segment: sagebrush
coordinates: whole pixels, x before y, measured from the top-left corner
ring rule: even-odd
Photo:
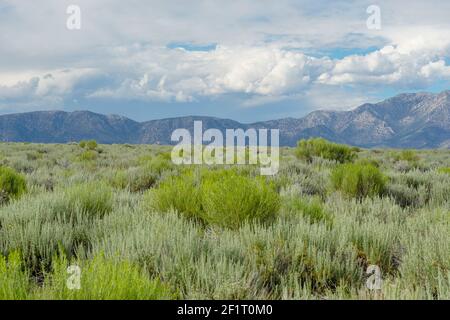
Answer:
[[[275,177],[261,177],[257,166],[234,165],[220,166],[175,166],[170,160],[170,147],[142,145],[46,144],[0,143],[0,182],[8,201],[0,201],[0,299],[408,299],[450,299],[450,150],[360,150],[319,140],[313,143],[300,143],[299,148],[281,148],[280,171]],[[382,272],[383,286],[376,293],[366,287],[368,265],[378,265]],[[67,268],[74,265],[81,269],[81,290],[74,291],[67,288]]]

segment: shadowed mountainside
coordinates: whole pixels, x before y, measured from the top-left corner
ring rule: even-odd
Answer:
[[[320,136],[332,141],[365,147],[432,148],[450,148],[450,90],[438,94],[424,93],[402,94],[375,104],[364,104],[351,111],[315,111],[300,119],[289,118],[246,124],[231,120],[211,117],[192,116],[137,122],[122,116],[112,115],[104,115],[86,111],[65,112],[61,111],[43,111],[4,115],[0,116],[0,140],[7,141],[53,143],[62,143],[87,139],[94,139],[101,143],[174,144],[170,140],[172,131],[178,128],[193,130],[193,122],[200,119],[203,123],[203,129],[216,128],[223,132],[227,129],[267,128],[280,130],[280,146],[294,146],[299,139]]]

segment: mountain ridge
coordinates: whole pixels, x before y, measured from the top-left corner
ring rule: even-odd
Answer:
[[[94,139],[101,143],[174,144],[170,140],[171,132],[178,128],[186,128],[192,132],[194,120],[203,120],[203,129],[216,128],[223,132],[227,129],[241,129],[255,128],[280,129],[280,146],[294,146],[299,139],[320,136],[332,141],[363,147],[426,148],[450,148],[450,89],[437,94],[424,92],[401,94],[377,103],[366,103],[352,110],[346,111],[316,110],[301,118],[287,118],[249,123],[241,123],[235,120],[204,116],[189,116],[168,118],[139,122],[120,115],[105,115],[89,111],[76,111],[70,112],[55,110],[0,115],[0,141],[55,143],[63,143],[88,139]]]

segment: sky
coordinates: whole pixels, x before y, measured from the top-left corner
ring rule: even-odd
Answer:
[[[189,115],[207,115],[247,122],[302,116],[317,109],[348,110],[367,102],[376,102],[403,92],[438,92],[450,89],[450,1],[433,0],[423,1],[378,1],[226,0],[168,0],[164,1],[110,0],[0,0],[0,114],[44,110],[88,110],[105,114],[120,114],[139,121]]]

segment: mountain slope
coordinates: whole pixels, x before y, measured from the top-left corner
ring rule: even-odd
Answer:
[[[84,139],[95,139],[104,143],[123,143],[137,140],[140,124],[124,117],[114,116],[107,116],[85,111],[78,111],[69,113],[60,111],[42,111],[26,113],[0,116],[0,134],[1,140],[6,141],[50,142],[61,143],[71,141],[78,141]]]
[[[320,136],[333,141],[366,147],[435,148],[439,147],[450,148],[450,91],[445,91],[439,94],[424,93],[402,94],[375,104],[364,104],[352,111],[315,111],[300,119],[289,118],[246,124],[242,124],[236,121],[211,117],[201,117],[191,116],[149,121],[140,123],[121,116],[111,115],[102,115],[87,111],[66,112],[60,111],[46,111],[4,115],[0,116],[0,140],[6,141],[50,142],[61,143],[86,139],[94,139],[102,143],[148,143],[171,144],[170,138],[173,131],[178,128],[186,128],[193,132],[193,121],[202,120],[203,129],[216,128],[224,132],[227,128],[232,129],[240,128],[244,129],[253,128],[280,129],[280,145],[293,146],[299,139]]]

